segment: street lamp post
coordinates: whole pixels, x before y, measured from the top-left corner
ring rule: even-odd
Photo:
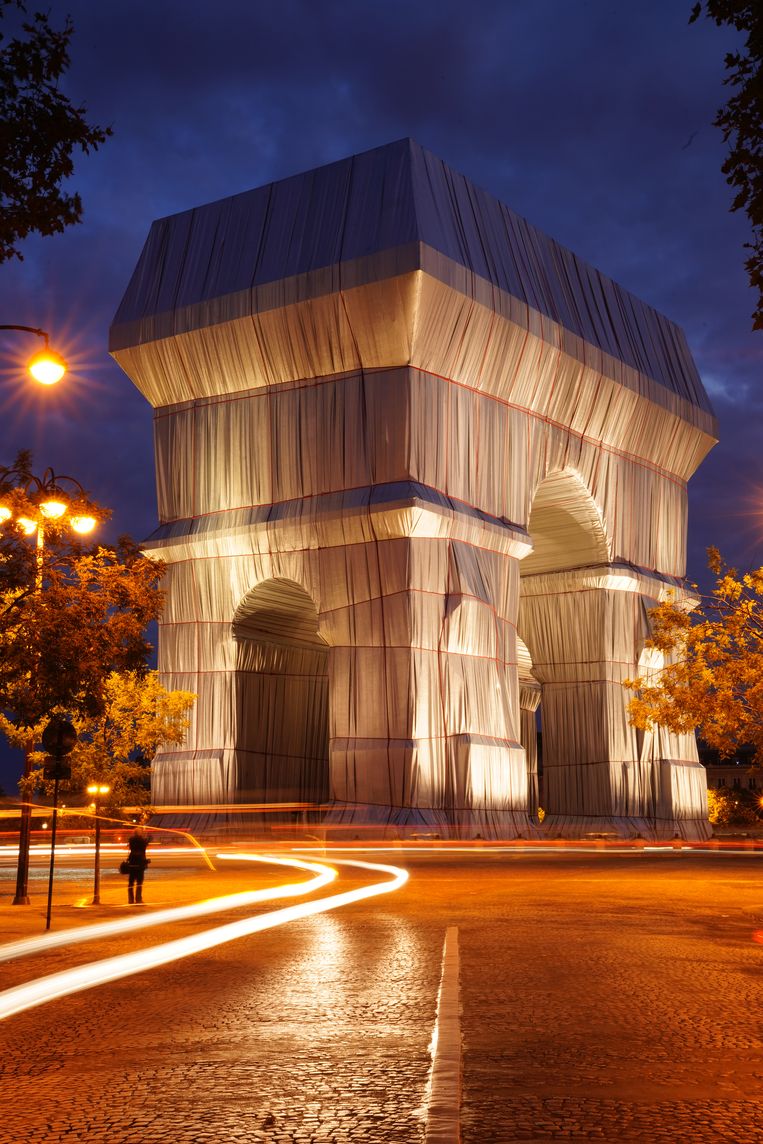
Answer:
[[[63,377],[68,367],[63,357],[55,351],[50,349],[48,333],[44,329],[18,324],[0,324],[0,330],[26,332],[42,338],[44,342],[44,349],[32,357],[27,365],[28,371],[33,378],[42,384],[48,386],[55,384]],[[28,867],[31,832],[31,806],[23,805],[22,809],[19,839],[19,866],[14,904],[30,904],[28,893]],[[37,536],[37,589],[41,586],[44,540],[42,528]],[[5,506],[0,505],[0,526],[12,516],[11,511]],[[31,770],[30,750],[26,750],[25,755],[24,778],[28,777]],[[2,475],[6,474],[9,470],[3,470]]]
[[[49,753],[49,760],[45,769],[45,778],[54,778],[54,793],[52,825],[50,847],[50,856],[46,921],[46,931],[50,929],[51,920],[57,827],[59,782],[63,778],[69,778],[71,774],[70,767],[64,760],[76,743],[77,736],[74,726],[66,719],[56,715],[47,725],[42,734],[42,745]]]
[[[24,507],[20,510],[0,501],[0,526],[14,526],[28,537],[36,536],[35,549],[35,594],[44,591],[44,571],[46,528],[54,528],[60,532],[67,526],[82,536],[92,531],[98,521],[86,511],[88,503],[84,489],[74,478],[57,475],[49,468],[41,478],[27,476],[21,487]],[[22,802],[16,890],[12,905],[30,905],[28,886],[32,804],[26,799]],[[32,755],[35,744],[33,740],[26,745],[23,778],[28,780],[32,768]],[[0,468],[0,481],[11,476],[25,476],[14,469]]]
[[[92,784],[86,788],[88,793],[94,795],[95,827],[95,848],[94,871],[94,889],[92,905],[100,905],[100,833],[101,827],[100,812],[101,808],[100,797],[108,794],[112,788],[108,785],[104,784]]]
[[[64,375],[68,367],[66,361],[55,351],[50,349],[49,342],[49,336],[44,329],[24,325],[12,324],[0,324],[0,330],[8,330],[28,332],[44,339],[44,349],[33,356],[27,364],[28,371],[33,378],[41,384],[50,386],[57,383]]]

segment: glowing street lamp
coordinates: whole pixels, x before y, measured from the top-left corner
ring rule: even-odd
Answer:
[[[87,787],[87,793],[94,796],[93,808],[95,815],[95,848],[94,871],[94,889],[92,905],[100,905],[100,830],[101,826],[100,811],[100,799],[110,793],[111,787],[106,784],[92,784]]]
[[[67,526],[80,535],[89,533],[97,526],[97,518],[84,511],[90,506],[83,488],[74,478],[56,475],[52,469],[47,469],[41,478],[24,476],[21,503],[24,511],[14,511],[14,500],[9,497],[10,503],[0,503],[0,528],[16,527],[27,537],[36,536],[36,559],[35,592],[42,592],[44,588],[44,567],[46,528],[59,532],[63,531]],[[12,905],[29,905],[28,882],[31,833],[31,805],[27,802],[22,806],[16,890]],[[24,779],[30,776],[32,744],[25,752]],[[22,475],[15,469],[0,468],[0,481],[9,477]],[[68,491],[67,486],[72,488],[72,496]]]
[[[0,330],[10,330],[28,332],[44,339],[44,349],[32,356],[27,365],[27,370],[36,381],[46,386],[54,385],[63,377],[67,370],[68,366],[64,358],[49,347],[49,336],[45,330],[29,326],[12,324],[10,325],[2,324]]]
[[[64,501],[51,499],[43,502],[39,506],[42,516],[47,519],[57,520],[66,514],[69,505]]]
[[[33,356],[27,366],[28,371],[33,378],[41,384],[48,386],[56,384],[64,375],[67,369],[67,364],[61,355],[50,349],[46,349]]]
[[[36,535],[37,559],[37,590],[42,589],[42,574],[45,544],[46,523],[61,528],[66,524],[77,534],[83,535],[92,531],[97,525],[96,518],[80,510],[87,503],[84,489],[74,478],[65,476],[57,477],[52,469],[47,469],[42,478],[33,477],[27,481],[24,489],[27,502],[25,511],[14,517],[13,509],[7,504],[0,504],[0,526],[14,522],[26,537]],[[74,500],[70,499],[65,489],[61,486],[62,482],[66,485],[74,486]],[[0,469],[0,478],[12,474],[14,470]]]
[[[69,522],[73,530],[79,534],[86,534],[90,532],[96,527],[97,523],[96,519],[91,516],[83,515],[85,516],[73,516]]]

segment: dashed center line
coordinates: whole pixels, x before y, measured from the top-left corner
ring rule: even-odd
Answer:
[[[432,1063],[425,1138],[427,1144],[461,1144],[460,1115],[462,1076],[462,1067],[459,945],[457,926],[446,929],[436,1019],[431,1043]]]

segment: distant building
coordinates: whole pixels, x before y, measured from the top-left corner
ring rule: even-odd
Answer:
[[[698,751],[700,760],[706,768],[708,789],[731,788],[763,793],[763,768],[753,762],[754,751],[752,747],[741,748],[731,757],[722,758],[717,750],[710,748],[700,740],[698,744]]]

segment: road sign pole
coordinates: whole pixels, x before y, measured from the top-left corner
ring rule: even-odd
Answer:
[[[55,715],[47,724],[42,734],[42,745],[53,758],[47,760],[43,773],[46,779],[54,778],[54,795],[49,877],[46,922],[46,931],[50,929],[51,918],[58,808],[59,783],[62,778],[69,779],[71,775],[70,767],[62,761],[73,749],[77,741],[77,736],[74,726],[65,718]]]
[[[94,891],[92,905],[100,905],[100,804],[96,796],[95,846],[94,871]]]
[[[51,919],[54,872],[55,850],[57,826],[58,808],[59,771],[57,766],[54,784],[53,816],[52,820],[50,861],[48,891],[46,923],[46,931],[50,930]]]
[[[12,905],[30,905],[30,900],[28,889],[32,817],[32,807],[29,801],[31,796],[25,784],[22,789],[22,797],[17,874],[16,890]],[[31,748],[25,750],[24,779],[27,780],[31,772]]]

